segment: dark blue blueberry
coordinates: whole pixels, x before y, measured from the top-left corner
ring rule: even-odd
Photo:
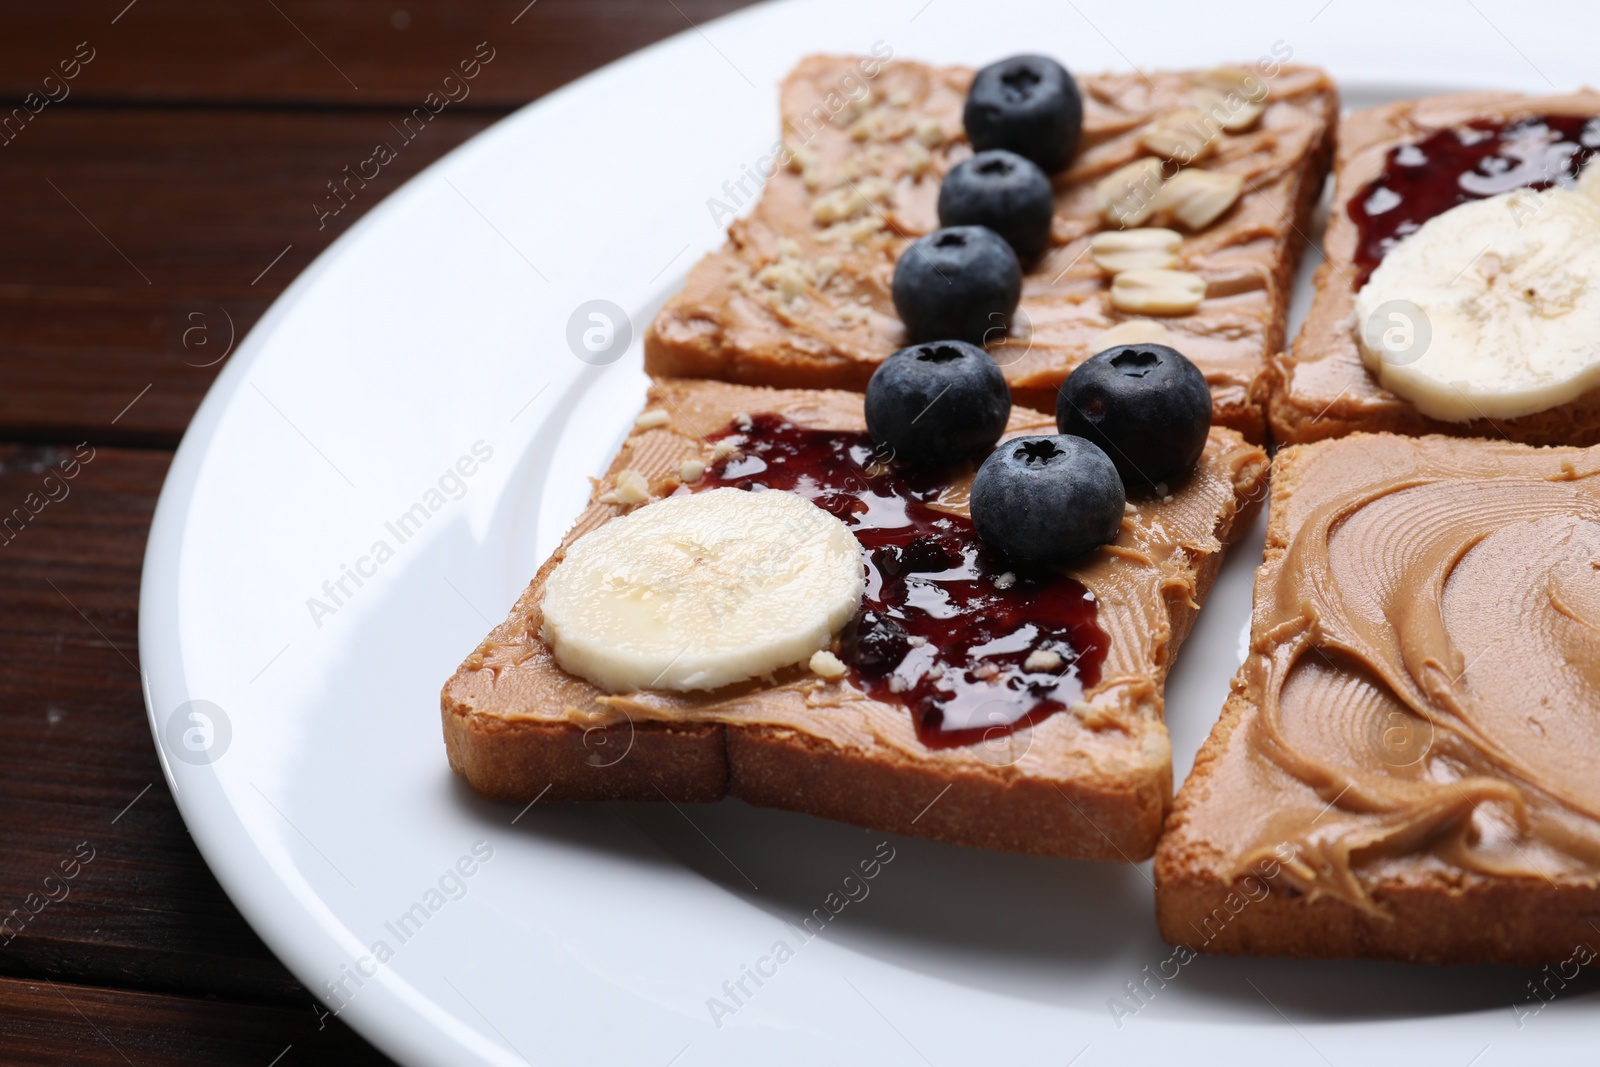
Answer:
[[[1063,66],[1048,57],[1021,54],[990,65],[977,72],[969,90],[963,117],[968,138],[975,150],[1006,149],[1031,160],[1049,174],[1065,168],[1076,152],[1082,125],[1082,100],[1076,83]]]
[[[1021,260],[1033,259],[1048,245],[1054,210],[1054,192],[1048,176],[1031,160],[1006,150],[990,150],[966,159],[950,170],[941,183],[938,201],[938,214],[941,227],[976,225],[988,227],[1007,241]]]
[[[903,628],[892,618],[874,611],[863,611],[848,623],[841,634],[841,652],[843,660],[867,675],[881,675],[889,673],[904,659],[910,648],[909,638]]]
[[[1040,562],[1064,562],[1116,539],[1126,505],[1124,488],[1115,466],[1101,449],[1083,438],[1067,435],[1016,437],[995,450],[982,465],[971,487],[970,508],[975,530],[984,541],[1016,560]]]
[[[1004,338],[1020,298],[1022,273],[1019,259],[1008,243],[994,231],[980,226],[960,226],[935,231],[913,242],[900,253],[892,283],[892,299],[912,342],[952,338],[982,345],[987,337]]]
[[[1012,407],[1009,392],[1001,369],[983,349],[961,341],[939,341],[909,347],[896,352],[879,366],[868,383],[865,400],[865,415],[868,431],[879,450],[887,448],[895,458],[917,465],[948,466],[990,449],[1003,433]]]
[[[1063,434],[1074,434],[1094,442],[1107,452],[1128,485],[1145,485],[1174,480],[1192,470],[1204,450],[1211,421],[1211,397],[1204,376],[1194,364],[1172,347],[1155,344],[1122,345],[1099,353],[1075,368],[1058,393],[1057,424]]]

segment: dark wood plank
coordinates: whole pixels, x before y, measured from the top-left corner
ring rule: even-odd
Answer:
[[[7,1065],[54,1065],[66,1063],[91,1067],[149,1067],[157,1064],[256,1067],[296,1067],[307,1064],[378,1065],[391,1063],[333,1017],[320,1017],[311,1010],[241,1004],[53,983],[0,979],[0,1054]]]
[[[309,1009],[311,998],[266,949],[231,905],[193,846],[159,770],[141,696],[136,630],[140,569],[149,521],[170,454],[111,448],[91,442],[83,447],[0,445],[0,648],[0,822],[0,933],[0,972],[21,976],[282,1002]]]
[[[661,38],[688,30],[748,3],[742,0],[512,0],[467,4],[441,0],[279,0],[224,4],[194,0],[93,0],[63,12],[58,4],[8,4],[0,41],[0,97],[20,101],[28,92],[67,94],[65,99],[153,102],[312,103],[352,106],[417,105],[485,41],[495,57],[471,84],[465,106],[516,106]],[[43,83],[86,40],[94,56],[70,83]]]
[[[336,236],[401,182],[494,120],[492,115],[442,112],[408,144],[390,127],[390,116],[374,112],[64,110],[45,116],[4,153],[0,180],[0,337],[0,439],[42,441],[93,438],[99,442],[175,445],[218,369],[229,340],[242,337],[280,290]],[[334,215],[327,184],[372,155],[378,141],[395,142],[398,155]]]

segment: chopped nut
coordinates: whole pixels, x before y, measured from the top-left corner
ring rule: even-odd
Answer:
[[[743,438],[736,435],[718,441],[712,450],[712,461],[719,461],[739,452],[743,442]]]
[[[690,458],[686,460],[681,464],[679,472],[681,482],[685,484],[692,484],[698,482],[703,476],[706,469],[706,464],[703,460]]]
[[[1048,649],[1036,649],[1029,654],[1024,663],[1025,670],[1032,672],[1046,672],[1058,669],[1063,661],[1059,653]]]
[[[792,301],[804,295],[808,285],[808,281],[804,265],[796,260],[780,259],[761,269],[755,276],[756,281],[768,289],[776,290],[785,302]]]
[[[1111,291],[1111,304],[1119,310],[1135,313],[1165,315],[1186,314],[1196,309],[1205,295],[1206,285],[1204,278],[1189,272],[1159,269],[1124,271],[1113,279]]]
[[[918,635],[911,635],[907,637],[907,644],[913,648],[925,646],[929,642],[926,637]]]
[[[789,167],[801,175],[803,182],[809,191],[815,191],[822,183],[821,161],[816,152],[803,146],[791,148]]]
[[[831,256],[826,256],[817,260],[814,270],[815,277],[814,282],[818,288],[824,287],[827,283],[839,270],[841,265],[838,258]]]
[[[663,409],[651,409],[645,411],[638,416],[635,421],[636,428],[643,429],[655,428],[667,425],[670,420],[669,414]]]
[[[1115,325],[1098,334],[1091,348],[1097,353],[1118,346],[1136,344],[1168,344],[1171,334],[1164,324],[1149,319],[1129,319]]]
[[[843,677],[847,670],[846,665],[835,655],[831,652],[826,650],[819,650],[811,656],[808,664],[811,671],[823,678],[832,679]]]
[[[1108,272],[1114,274],[1127,270],[1140,269],[1169,268],[1178,267],[1182,236],[1169,228],[1139,227],[1120,231],[1107,231],[1096,234],[1091,240],[1090,254],[1095,263]]]
[[[1212,151],[1218,131],[1204,112],[1193,108],[1181,108],[1166,114],[1149,123],[1140,133],[1140,143],[1161,158],[1173,160],[1181,164],[1189,164],[1205,157]]]
[[[928,149],[918,142],[911,141],[906,143],[904,150],[906,172],[914,178],[920,178],[927,171],[932,159]]]
[[[888,185],[880,179],[867,179],[858,184],[841,186],[817,198],[812,204],[812,216],[815,223],[825,225],[854,219],[872,210],[874,202],[886,199],[890,191]]]
[[[635,470],[625,469],[617,475],[614,492],[615,500],[618,504],[628,505],[642,503],[650,499],[649,483],[641,473]]]
[[[1236,92],[1245,100],[1254,103],[1260,103],[1266,99],[1270,91],[1267,83],[1252,70],[1236,66],[1220,66],[1197,73],[1194,79],[1196,85],[1225,93]]]
[[[907,108],[912,102],[913,97],[910,91],[904,88],[897,88],[890,93],[887,98],[887,102],[890,107],[897,108]]]
[[[1004,590],[1011,588],[1016,583],[1016,576],[1014,572],[1003,572],[994,579],[993,584],[997,589]]]
[[[910,687],[910,683],[902,676],[897,674],[891,676],[889,680],[889,688],[892,693],[900,693],[905,691]]]
[[[1162,163],[1158,160],[1146,157],[1113,171],[1098,182],[1095,189],[1097,210],[1107,222],[1126,227],[1139,226],[1150,217],[1153,210],[1151,203],[1162,186]]]
[[[875,213],[830,226],[818,233],[818,240],[831,243],[843,240],[854,246],[864,245],[868,239],[887,228],[882,216]]]
[[[838,329],[853,329],[864,325],[870,320],[870,312],[868,308],[857,305],[845,305],[837,310],[831,323]]]
[[[1192,231],[1203,230],[1228,210],[1237,200],[1243,190],[1243,179],[1236,175],[1196,169],[1182,171],[1164,184],[1156,194],[1151,204],[1153,212],[1176,220]]]
[[[939,146],[945,139],[945,135],[942,125],[938,120],[930,119],[922,119],[917,122],[914,128],[914,134],[918,142],[930,149]]]
[[[747,432],[752,429],[753,425],[752,417],[746,412],[738,412],[733,416],[732,421],[737,428],[742,431]]]
[[[1228,132],[1241,132],[1249,129],[1259,120],[1265,109],[1264,103],[1250,100],[1237,91],[1199,87],[1191,90],[1190,99],[1195,108],[1204,113],[1208,121]]]

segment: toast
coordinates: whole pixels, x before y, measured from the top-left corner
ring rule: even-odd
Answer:
[[[1098,680],[1067,708],[975,744],[926,745],[905,702],[868,696],[855,675],[829,681],[799,666],[708,693],[640,692],[611,695],[560,669],[540,634],[544,583],[573,542],[628,509],[614,501],[686,492],[685,477],[705,483],[729,461],[728,432],[773,422],[844,435],[864,432],[862,395],[841,391],[786,391],[706,381],[655,380],[643,415],[566,538],[510,611],[442,689],[442,719],[450,765],[484,796],[511,801],[603,799],[709,801],[728,796],[862,825],[976,846],[1050,855],[1133,860],[1151,855],[1171,794],[1170,744],[1161,718],[1163,679],[1219,567],[1223,548],[1248,522],[1264,495],[1266,455],[1229,429],[1213,429],[1200,465],[1179,484],[1132,496],[1117,540],[1066,569],[1094,595],[1097,624],[1106,636]],[[969,469],[939,489],[939,509],[963,524]],[[1053,424],[1039,413],[1016,409],[1007,433],[1053,432]],[[1024,620],[1032,602],[1017,599]]]
[[[1539,97],[1503,92],[1473,92],[1410,100],[1352,113],[1339,125],[1333,203],[1324,243],[1325,263],[1317,270],[1314,302],[1290,353],[1268,360],[1269,414],[1273,438],[1280,443],[1306,443],[1356,431],[1494,437],[1535,445],[1589,445],[1600,442],[1600,390],[1590,390],[1566,404],[1520,417],[1448,422],[1426,417],[1406,400],[1385,389],[1361,360],[1354,302],[1365,277],[1358,261],[1362,234],[1350,211],[1352,201],[1385,172],[1391,153],[1435,134],[1475,122],[1505,122],[1533,115],[1600,116],[1600,93],[1587,90],[1571,94]]]
[[[1600,735],[1593,714],[1600,692],[1595,633],[1600,627],[1600,449],[1534,448],[1500,441],[1356,434],[1334,441],[1285,448],[1274,460],[1266,553],[1256,581],[1250,655],[1172,810],[1155,862],[1159,924],[1164,938],[1204,952],[1302,957],[1365,957],[1415,961],[1528,963],[1559,962],[1594,939],[1600,905]]]
[[[878,363],[908,342],[889,293],[896,257],[911,240],[938,228],[937,199],[941,175],[972,153],[962,130],[962,108],[972,69],[814,55],[800,63],[782,85],[782,145],[710,202],[714,217],[730,219],[760,189],[751,214],[731,221],[726,246],[702,259],[645,333],[645,367],[652,375],[711,378],[766,386],[863,389]],[[1221,132],[1197,167],[1242,177],[1240,199],[1213,223],[1182,238],[1181,266],[1207,281],[1206,297],[1193,313],[1161,317],[1172,344],[1202,368],[1214,394],[1214,424],[1232,427],[1254,442],[1265,440],[1263,360],[1284,347],[1287,304],[1309,220],[1327,173],[1338,106],[1336,90],[1321,70],[1269,64],[1264,113],[1247,131]],[[1086,75],[1078,80],[1085,104],[1082,144],[1071,168],[1054,179],[1057,194],[1050,246],[1024,276],[1020,309],[1010,337],[990,347],[1018,403],[1053,413],[1057,389],[1076,364],[1119,340],[1101,340],[1105,330],[1135,317],[1111,307],[1109,277],[1087,253],[1091,237],[1108,226],[1097,208],[1096,181],[1151,153],[1140,141],[1152,121],[1190,106],[1207,72]]]

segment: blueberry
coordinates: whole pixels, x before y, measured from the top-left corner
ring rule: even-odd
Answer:
[[[929,341],[954,338],[982,345],[987,336],[1004,337],[1020,298],[1022,273],[1018,257],[1009,244],[995,232],[982,226],[959,226],[935,231],[911,243],[898,257],[892,283],[893,302],[912,341]]]
[[[1083,438],[1067,435],[1022,437],[1009,440],[986,459],[973,482],[969,506],[976,531],[983,540],[1018,561],[1063,562],[1116,539],[1126,505],[1124,487],[1115,467],[1100,448]]]
[[[864,417],[875,445],[888,447],[896,458],[915,464],[947,467],[991,448],[1005,430],[1011,407],[1009,391],[1000,368],[983,349],[961,341],[938,341],[905,348],[893,354],[877,368],[867,386]]]
[[[1155,344],[1123,345],[1100,352],[1077,367],[1063,384],[1057,399],[1057,425],[1062,433],[1081,436],[1104,448],[1129,486],[1170,481],[1190,471],[1199,460],[1207,440],[1211,417],[1211,397],[1204,376],[1194,364],[1173,348]]]
[[[947,173],[941,184],[938,200],[938,214],[941,226],[980,225],[993,230],[1008,242],[1021,260],[1036,257],[1048,245],[1054,210],[1054,192],[1048,176],[1033,162],[1008,150],[990,150],[964,160]]]
[[[1082,100],[1076,83],[1063,66],[1046,56],[1021,55],[1002,60],[980,70],[971,83],[963,115],[967,136],[976,152],[1003,148],[1030,159],[1049,174],[1061,170],[1071,161],[1078,144],[1082,123]]]
[[[863,611],[847,625],[841,634],[841,654],[845,661],[867,675],[880,675],[890,673],[904,658],[911,648],[908,636],[900,625],[889,617],[874,611]]]

